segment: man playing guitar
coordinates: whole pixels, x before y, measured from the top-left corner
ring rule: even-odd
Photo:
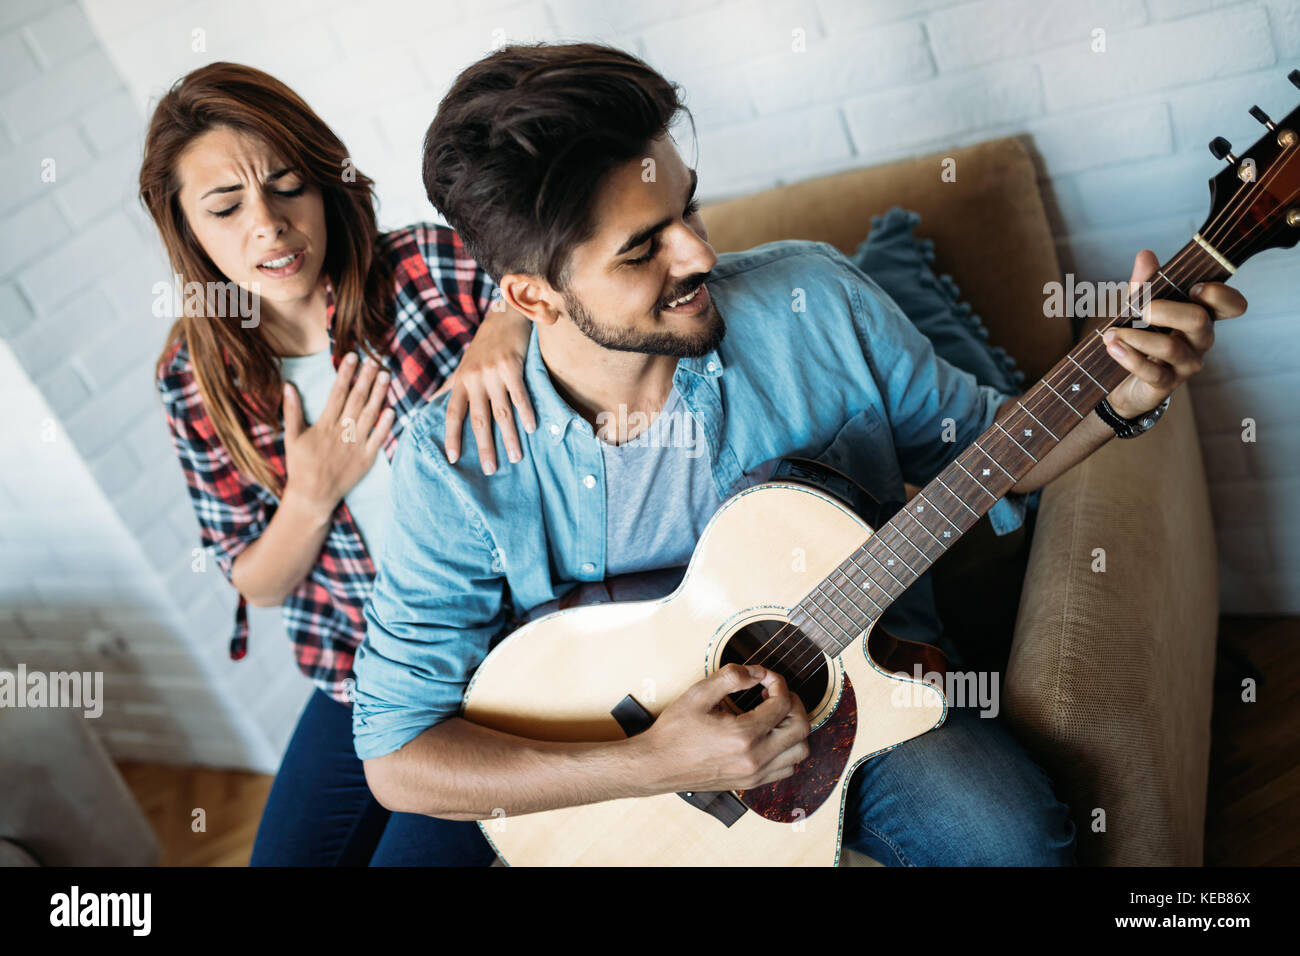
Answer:
[[[527,740],[460,717],[461,698],[476,669],[511,617],[608,578],[613,597],[647,597],[647,591],[619,590],[623,575],[652,572],[654,596],[671,591],[708,520],[728,496],[765,479],[773,461],[790,456],[830,461],[881,500],[903,500],[903,481],[924,485],[1015,402],[945,362],[873,281],[826,244],[789,240],[719,257],[710,246],[693,197],[696,179],[667,134],[682,109],[675,87],[637,58],[607,47],[585,45],[505,47],[466,69],[443,101],[425,142],[424,173],[428,195],[498,284],[504,300],[536,323],[524,371],[540,426],[525,438],[522,462],[488,477],[472,459],[453,468],[440,451],[445,401],[433,403],[408,430],[394,465],[394,523],[367,611],[368,633],[356,659],[355,743],[376,799],[391,809],[462,820],[519,815],[601,801],[674,792],[743,790],[788,777],[808,753],[809,718],[799,696],[771,668],[723,666],[668,704],[649,729],[624,741]],[[892,865],[1068,865],[1074,861],[1075,826],[1047,777],[1000,722],[957,707],[942,726],[862,763],[851,782],[843,825],[844,844]],[[1241,315],[1246,300],[1227,285],[1206,282],[1190,302],[1153,301],[1145,321],[1171,330],[1118,328],[1109,351],[1130,374],[1106,398],[1126,420],[1155,408],[1198,369],[1213,340],[1212,317]],[[1024,499],[1116,435],[1102,418],[1089,414],[988,512],[999,534],[1019,526]],[[927,579],[920,579],[881,619],[899,637],[933,643],[939,627]],[[761,685],[763,702],[743,714],[719,706],[730,694]],[[1152,275],[1157,259],[1147,250],[1136,257],[1132,282]],[[807,303],[803,312],[790,308],[797,291]]]

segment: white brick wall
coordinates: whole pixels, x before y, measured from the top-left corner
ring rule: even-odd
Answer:
[[[5,408],[0,437],[0,666],[24,662],[32,670],[103,670],[109,685],[105,714],[92,725],[115,756],[275,770],[284,742],[285,711],[301,705],[306,693],[302,682],[271,681],[286,648],[268,640],[252,646],[253,665],[237,676],[213,661],[212,647],[224,649],[232,618],[229,606],[212,603],[230,594],[215,567],[202,576],[189,570],[197,533],[149,373],[166,325],[150,313],[152,283],[167,275],[151,232],[135,201],[133,181],[138,168],[141,113],[77,3],[6,3],[0,13],[0,217],[0,398]],[[53,182],[42,179],[45,160],[53,160]],[[268,695],[280,710],[253,707]]]
[[[103,468],[87,467],[76,444],[57,422],[57,415],[4,342],[0,342],[0,400],[7,413],[0,420],[0,448],[4,448],[4,467],[0,471],[0,668],[25,664],[29,671],[87,671],[105,674],[103,714],[89,723],[115,757],[273,769],[279,752],[246,714],[235,711],[195,644],[204,634],[187,626],[155,566],[146,559],[149,532],[140,537],[113,507],[120,470],[136,475],[140,468],[120,443],[105,456]],[[176,687],[184,688],[185,707],[177,707]]]
[[[254,610],[250,658],[233,664],[225,654],[234,595],[214,567],[199,576],[189,570],[197,530],[153,395],[149,368],[166,328],[150,314],[152,283],[169,275],[157,243],[133,196],[143,122],[153,100],[185,71],[218,58],[250,62],[288,81],[341,134],[360,167],[378,180],[385,228],[430,216],[419,177],[419,144],[437,101],[459,70],[502,40],[600,39],[636,51],[684,87],[701,135],[697,145],[681,135],[685,156],[698,145],[701,197],[707,201],[824,173],[1005,135],[1028,134],[1038,150],[1062,263],[1082,279],[1125,278],[1138,248],[1170,256],[1202,222],[1214,163],[1204,145],[1215,134],[1247,145],[1260,131],[1245,111],[1254,102],[1278,117],[1300,100],[1284,74],[1300,64],[1300,0],[666,0],[653,4],[614,4],[601,0],[502,2],[248,0],[6,0],[0,17],[0,328],[22,391],[18,426],[55,418],[67,460],[0,481],[0,632],[26,652],[40,634],[114,627],[112,596],[124,591],[150,609],[149,639],[134,646],[152,671],[112,663],[113,686],[129,706],[108,739],[133,752],[273,767],[305,694],[275,610]],[[1300,328],[1295,321],[1294,252],[1251,262],[1236,281],[1253,303],[1250,317],[1221,327],[1215,351],[1193,394],[1212,486],[1226,611],[1300,611],[1300,514],[1293,514],[1300,474],[1299,430],[1288,394],[1300,384]],[[232,714],[246,740],[233,748],[203,730],[219,710]],[[185,732],[183,753],[159,730],[167,717]],[[94,616],[61,624],[49,611],[66,606]],[[1258,421],[1258,442],[1240,441],[1243,417]],[[40,162],[56,160],[57,182],[41,182]],[[184,706],[205,686],[213,695],[189,714]],[[1105,30],[1106,52],[1090,48],[1098,28]],[[52,649],[81,641],[40,637]]]

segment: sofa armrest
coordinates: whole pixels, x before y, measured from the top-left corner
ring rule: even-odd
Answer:
[[[1130,441],[1114,440],[1043,489],[1004,687],[1004,710],[1014,729],[1055,781],[1058,796],[1070,805],[1078,831],[1078,861],[1095,865],[1201,865],[1202,859],[1218,605],[1216,546],[1206,481],[1190,398],[1185,391],[1175,395],[1162,422],[1148,434]]]

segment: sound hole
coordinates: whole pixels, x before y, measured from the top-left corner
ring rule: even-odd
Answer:
[[[785,621],[773,620],[759,620],[746,625],[732,635],[724,647],[720,659],[721,666],[731,663],[757,664],[775,671],[784,678],[789,688],[799,695],[807,712],[811,714],[827,692],[829,676],[826,659],[821,650],[802,631]],[[728,698],[742,711],[752,710],[764,700],[762,685],[733,694]]]

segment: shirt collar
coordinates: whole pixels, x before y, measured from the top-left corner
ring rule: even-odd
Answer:
[[[678,365],[678,371],[684,370],[708,378],[716,378],[722,375],[724,366],[718,351],[714,349],[698,357],[680,359]]]
[[[592,430],[586,421],[561,398],[555,388],[540,352],[539,339],[535,323],[531,332],[524,370],[525,383],[538,415],[538,428],[553,445],[563,441],[570,426],[582,428],[590,435]]]
[[[559,444],[565,439],[568,429],[573,426],[589,436],[594,434],[590,424],[571,408],[557,392],[541,355],[537,327],[533,325],[524,368],[525,381],[538,415],[539,429],[552,444]],[[705,378],[721,377],[724,366],[716,349],[701,356],[680,359],[674,374],[674,383],[680,385],[683,374],[693,374]]]

